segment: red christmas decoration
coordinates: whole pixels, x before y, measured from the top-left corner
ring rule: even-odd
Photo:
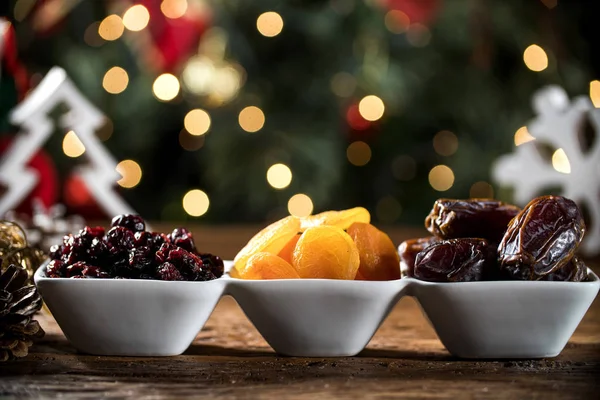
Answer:
[[[33,190],[23,201],[18,207],[16,211],[24,213],[31,214],[32,210],[33,199],[39,199],[46,208],[50,207],[58,201],[59,193],[59,180],[58,173],[51,157],[43,150],[39,150],[31,159],[27,165],[38,174],[39,178],[38,184]],[[8,138],[2,138],[0,141],[0,157],[9,146],[12,141]],[[0,188],[0,193],[2,192],[2,188]]]
[[[399,10],[405,13],[408,17],[411,24],[416,23],[427,25],[431,23],[435,18],[442,5],[442,0],[384,0],[389,10]]]

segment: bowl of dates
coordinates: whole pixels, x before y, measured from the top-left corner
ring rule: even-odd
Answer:
[[[181,227],[168,234],[146,231],[143,219],[135,215],[121,215],[114,218],[111,227],[106,231],[100,227],[86,227],[76,234],[65,236],[63,242],[50,249],[50,260],[37,270],[34,279],[45,302],[68,339],[79,350],[85,353],[101,355],[155,356],[177,355],[185,351],[209,317],[225,288],[225,282],[220,278],[223,274],[223,262],[219,257],[197,251],[192,234]]]
[[[404,278],[410,281],[409,290],[418,300],[445,347],[454,355],[466,358],[530,358],[553,357],[560,353],[575,330],[600,289],[600,281],[576,253],[585,233],[585,225],[581,212],[574,201],[560,196],[542,196],[533,200],[522,209],[492,199],[437,200],[425,221],[425,226],[432,236],[404,241],[399,247],[401,271]]]

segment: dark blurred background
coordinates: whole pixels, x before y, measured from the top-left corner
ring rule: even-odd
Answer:
[[[510,200],[510,193],[491,182],[490,168],[495,159],[529,138],[523,126],[532,118],[531,95],[547,84],[559,84],[571,95],[593,95],[593,81],[600,77],[598,22],[600,7],[597,1],[538,0],[485,1],[455,0],[272,0],[241,1],[169,0],[108,1],[54,0],[3,0],[1,13],[13,24],[17,45],[12,59],[4,45],[2,77],[0,81],[0,152],[6,148],[19,128],[8,125],[8,111],[55,66],[63,67],[84,95],[108,117],[97,135],[120,164],[117,169],[124,176],[116,188],[129,204],[146,218],[168,220],[197,219],[215,223],[256,222],[279,217],[362,205],[371,211],[375,222],[420,224],[437,197],[499,197]],[[62,202],[72,211],[94,219],[102,214],[84,185],[72,171],[86,159],[76,135],[58,130],[42,150],[35,165],[43,178],[37,193],[45,203]]]

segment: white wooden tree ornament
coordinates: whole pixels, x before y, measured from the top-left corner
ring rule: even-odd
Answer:
[[[538,116],[528,124],[528,131],[536,140],[517,146],[513,153],[499,158],[493,166],[493,177],[500,185],[514,186],[515,202],[520,205],[524,205],[533,198],[551,187],[562,187],[562,195],[575,201],[587,210],[590,220],[581,249],[585,255],[600,254],[600,109],[595,108],[587,96],[576,97],[571,103],[563,89],[557,86],[549,86],[536,93],[533,99],[533,107]],[[550,160],[538,150],[541,143],[549,145],[553,149],[562,149],[567,156],[570,172],[560,172],[554,168]],[[590,145],[583,140],[582,130],[587,120],[593,129],[594,137]]]
[[[53,121],[48,115],[58,104],[65,104],[69,111],[60,118],[58,124],[66,130],[73,130],[84,145],[86,150],[84,154],[90,164],[79,166],[76,172],[83,180],[87,188],[103,210],[110,216],[125,213],[135,213],[132,209],[114,190],[114,185],[122,176],[115,170],[117,163],[95,135],[95,131],[103,124],[104,115],[80,93],[62,68],[53,67],[37,87],[11,112],[10,119],[12,123],[22,128],[0,161],[0,183],[9,188],[0,200],[0,215],[17,206],[32,190],[38,182],[39,177],[35,171],[27,167],[28,162],[53,132]]]

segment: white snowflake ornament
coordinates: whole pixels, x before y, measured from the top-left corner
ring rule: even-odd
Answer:
[[[572,199],[581,207],[587,220],[587,231],[580,251],[587,255],[595,255],[600,253],[600,109],[595,109],[588,97],[580,96],[570,102],[564,90],[557,86],[549,86],[536,93],[533,99],[533,107],[538,116],[528,124],[528,131],[536,139],[517,146],[514,152],[500,157],[493,166],[492,172],[494,180],[502,185],[512,186],[514,190],[515,202],[522,206],[535,197],[547,193],[549,189],[559,188],[562,196]]]

